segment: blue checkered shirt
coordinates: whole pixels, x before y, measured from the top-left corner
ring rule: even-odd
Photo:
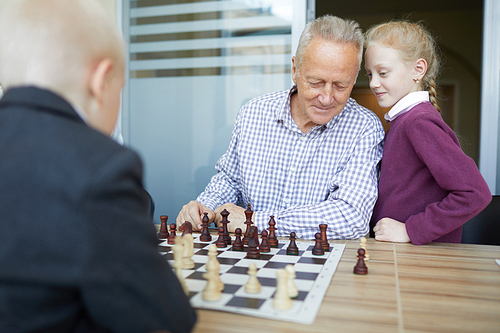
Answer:
[[[236,119],[229,148],[216,164],[217,173],[196,200],[213,210],[224,203],[240,204],[244,207],[249,203],[254,211],[253,220],[260,231],[267,228],[270,215],[274,216],[278,236],[288,236],[293,230],[299,238],[313,239],[319,224],[328,224],[327,234],[329,239],[355,239],[367,234],[369,222],[377,196],[378,164],[382,156],[384,133],[380,120],[374,113],[358,104],[351,97],[342,112],[326,124],[313,127],[308,133],[303,133],[292,119],[290,109],[290,96],[297,90],[294,86],[292,89],[269,94],[253,99],[243,106]]]

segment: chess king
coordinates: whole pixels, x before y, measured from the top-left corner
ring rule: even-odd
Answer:
[[[98,2],[91,0],[0,0],[0,79],[4,92],[0,105],[0,229],[0,332],[190,332],[195,323],[196,315],[171,267],[157,251],[158,240],[148,213],[147,198],[142,187],[142,164],[137,154],[109,139],[117,118],[124,73],[124,47],[115,25]]]
[[[178,226],[187,221],[193,222],[195,230],[201,228],[201,218],[206,211],[210,220],[218,224],[221,218],[219,212],[225,209],[231,213],[228,227],[233,233],[236,228],[244,229],[246,205],[250,203],[254,212],[253,220],[260,231],[266,229],[270,216],[274,216],[277,236],[287,236],[294,231],[298,238],[313,239],[319,224],[328,224],[328,239],[355,239],[367,234],[369,221],[377,196],[377,166],[382,154],[384,131],[378,117],[371,111],[357,104],[355,100],[349,97],[360,69],[363,47],[363,36],[358,23],[331,16],[323,16],[307,24],[300,38],[296,54],[292,59],[292,77],[295,84],[288,90],[268,94],[251,100],[242,107],[236,119],[229,148],[216,164],[217,173],[199,196],[184,206],[176,218]]]

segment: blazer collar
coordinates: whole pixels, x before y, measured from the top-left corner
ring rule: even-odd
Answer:
[[[12,88],[6,91],[4,95],[0,100],[0,109],[5,106],[16,105],[25,106],[31,109],[36,109],[37,111],[50,113],[68,118],[78,122],[85,123],[82,119],[68,102],[58,95],[51,91],[33,86]]]

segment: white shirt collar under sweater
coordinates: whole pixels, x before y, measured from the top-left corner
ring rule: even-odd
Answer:
[[[410,93],[398,101],[390,110],[390,111],[385,114],[384,117],[386,121],[391,121],[397,118],[401,114],[410,110],[414,106],[423,102],[429,101],[429,91],[418,91]]]

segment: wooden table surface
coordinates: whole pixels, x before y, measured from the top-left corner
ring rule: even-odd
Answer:
[[[368,275],[359,276],[352,273],[356,260],[356,252],[359,247],[359,240],[339,241],[331,241],[331,243],[346,243],[346,248],[314,323],[310,326],[210,310],[197,310],[198,321],[193,332],[244,332],[253,333],[276,332],[353,332],[360,333],[383,332],[500,332],[500,267],[494,260],[500,258],[500,246],[435,243],[423,246],[378,242],[369,238],[367,248],[370,258],[367,264],[369,271]]]

